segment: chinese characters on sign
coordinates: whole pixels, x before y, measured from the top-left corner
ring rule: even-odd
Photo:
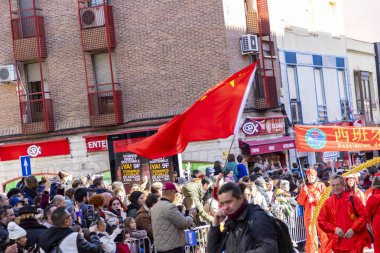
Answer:
[[[328,126],[299,126],[295,126],[297,150],[300,152],[344,151],[376,150],[380,150],[380,128],[364,127],[350,127]]]

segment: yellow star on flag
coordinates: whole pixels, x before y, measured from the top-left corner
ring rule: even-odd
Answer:
[[[207,95],[206,95],[202,97],[201,100],[202,101],[206,99],[207,97]]]
[[[235,80],[233,80],[228,83],[233,87],[235,87]]]

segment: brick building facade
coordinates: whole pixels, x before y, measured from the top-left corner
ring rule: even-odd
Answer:
[[[29,60],[16,60],[13,51],[15,41],[12,37],[10,5],[15,10],[22,8],[11,1],[0,1],[0,9],[4,11],[0,17],[0,65],[16,64],[20,74],[20,82],[0,83],[0,142],[6,147],[24,143],[33,143],[60,138],[68,138],[70,145],[70,154],[32,159],[33,173],[56,172],[62,168],[71,171],[76,175],[109,170],[108,151],[88,152],[85,136],[104,136],[118,132],[143,130],[147,128],[157,127],[183,111],[197,99],[207,89],[250,63],[250,56],[241,56],[239,38],[248,31],[245,13],[246,1],[202,1],[170,0],[152,1],[138,0],[134,1],[110,0],[107,5],[112,6],[112,14],[116,40],[111,56],[113,64],[112,69],[115,87],[121,92],[122,102],[122,120],[114,124],[95,124],[90,120],[89,95],[88,85],[95,85],[100,79],[107,81],[110,76],[109,52],[106,47],[99,50],[84,51],[81,42],[83,35],[81,28],[81,12],[78,6],[90,2],[94,5],[101,1],[80,1],[76,0],[56,1],[36,0],[37,14],[42,16],[46,40],[46,57]],[[47,98],[52,101],[52,112],[48,112],[54,118],[54,127],[48,131],[36,131],[27,134],[22,127],[24,122],[18,97],[16,93],[17,87],[24,87],[27,97],[31,87],[31,80],[40,74],[39,69],[43,74],[44,88]],[[21,175],[19,160],[0,161],[0,177],[6,181]],[[256,110],[253,90],[247,102],[247,116],[279,115],[279,110],[273,107],[274,111],[266,107]],[[99,37],[90,38],[89,43],[98,43]],[[278,62],[275,61],[276,76],[279,72]],[[34,0],[23,0],[26,7]],[[277,85],[272,93],[277,98]],[[27,51],[31,48],[25,47],[21,50]],[[233,14],[238,14],[239,18],[235,19]],[[238,19],[238,23],[228,23]],[[212,157],[207,160],[211,161],[216,157]]]

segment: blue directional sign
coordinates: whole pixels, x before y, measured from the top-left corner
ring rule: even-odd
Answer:
[[[31,163],[30,156],[20,156],[20,162],[22,174],[23,177],[28,176],[32,174],[31,171]]]

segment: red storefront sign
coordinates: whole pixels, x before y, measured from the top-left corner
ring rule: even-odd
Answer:
[[[285,122],[284,120],[285,116],[280,116],[276,117],[254,118],[250,118],[245,121],[242,126],[241,129],[244,134],[250,136],[262,135],[271,134],[275,134],[284,133],[285,131]]]
[[[278,152],[290,149],[294,149],[296,147],[295,145],[295,141],[292,137],[286,136],[284,137],[278,138],[260,141],[243,141],[244,145],[249,148],[249,151],[251,155],[265,154],[267,153]]]
[[[113,142],[114,149],[114,153],[117,153],[126,152],[125,149],[128,145],[138,142],[146,138],[147,137],[142,137],[138,138],[134,138],[119,140],[117,140]]]
[[[17,160],[22,156],[28,155],[32,158],[46,157],[51,156],[66,155],[70,155],[70,147],[68,139],[60,139],[42,142],[34,142],[14,144],[4,145],[0,145],[0,161]]]
[[[84,136],[86,142],[87,152],[91,152],[104,151],[108,150],[107,136],[105,135],[103,136]]]

